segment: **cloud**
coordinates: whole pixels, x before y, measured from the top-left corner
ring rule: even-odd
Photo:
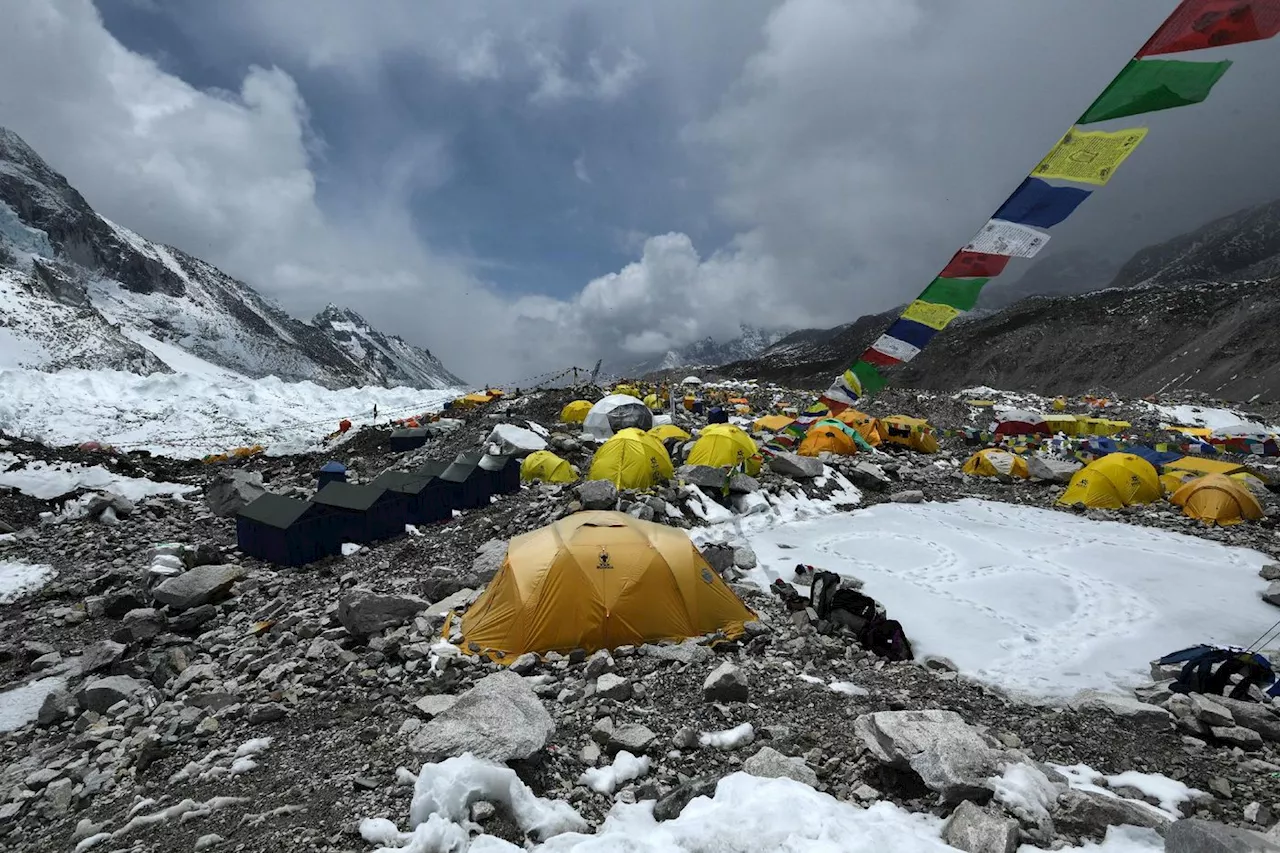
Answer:
[[[585,154],[581,154],[573,161],[573,169],[576,178],[583,183],[591,183],[591,179],[586,166],[585,158]]]

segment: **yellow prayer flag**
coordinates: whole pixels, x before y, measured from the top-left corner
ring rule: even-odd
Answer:
[[[915,300],[909,305],[902,315],[904,319],[912,320],[937,330],[942,330],[961,312],[952,306]]]
[[[1082,131],[1072,128],[1032,172],[1033,177],[1054,178],[1105,186],[1120,165],[1147,135],[1149,129],[1137,128],[1114,132]]]

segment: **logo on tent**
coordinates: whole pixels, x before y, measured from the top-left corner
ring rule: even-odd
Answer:
[[[710,584],[713,582],[713,575],[710,569],[706,567],[704,567],[701,572],[701,576],[705,583]]]
[[[602,570],[607,569],[613,569],[614,567],[611,563],[607,550],[601,549],[597,566],[597,568]]]

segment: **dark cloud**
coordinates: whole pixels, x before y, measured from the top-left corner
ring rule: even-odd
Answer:
[[[830,325],[907,300],[972,235],[1171,9],[1172,0],[1083,0],[1054,4],[998,0],[740,0],[736,2],[569,0],[352,4],[344,0],[102,1],[111,33],[86,0],[26,4],[0,36],[0,115],[62,168],[104,212],[137,229],[205,256],[302,312],[332,298],[441,353],[449,364],[472,378],[522,375],[574,362],[638,357],[708,335],[728,335],[742,322]],[[1269,166],[1280,129],[1270,104],[1280,63],[1269,43],[1214,51],[1238,61],[1205,104],[1115,124],[1149,124],[1152,132],[1128,164],[1055,233],[1049,249],[1084,246],[1117,256],[1250,203],[1280,196],[1280,174]],[[116,39],[165,60],[157,66]]]

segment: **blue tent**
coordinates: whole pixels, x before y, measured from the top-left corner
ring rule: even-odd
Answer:
[[[709,424],[720,423],[728,423],[729,419],[728,413],[721,407],[716,406],[711,408],[708,412],[707,416]]]
[[[1138,456],[1144,459],[1157,467],[1182,459],[1185,454],[1168,451],[1159,451],[1151,447],[1143,445],[1131,445],[1125,448],[1125,452]]]
[[[1108,437],[1091,437],[1082,443],[1081,450],[1095,456],[1104,456],[1113,453],[1123,452],[1121,447],[1112,439]]]
[[[266,492],[244,507],[237,515],[236,524],[238,549],[244,554],[269,563],[286,566],[301,566],[340,553],[341,535],[340,520],[327,508],[314,503]]]
[[[323,488],[327,483],[338,481],[345,482],[347,478],[347,469],[345,465],[337,461],[330,461],[320,468],[316,475],[317,483],[317,489]]]

